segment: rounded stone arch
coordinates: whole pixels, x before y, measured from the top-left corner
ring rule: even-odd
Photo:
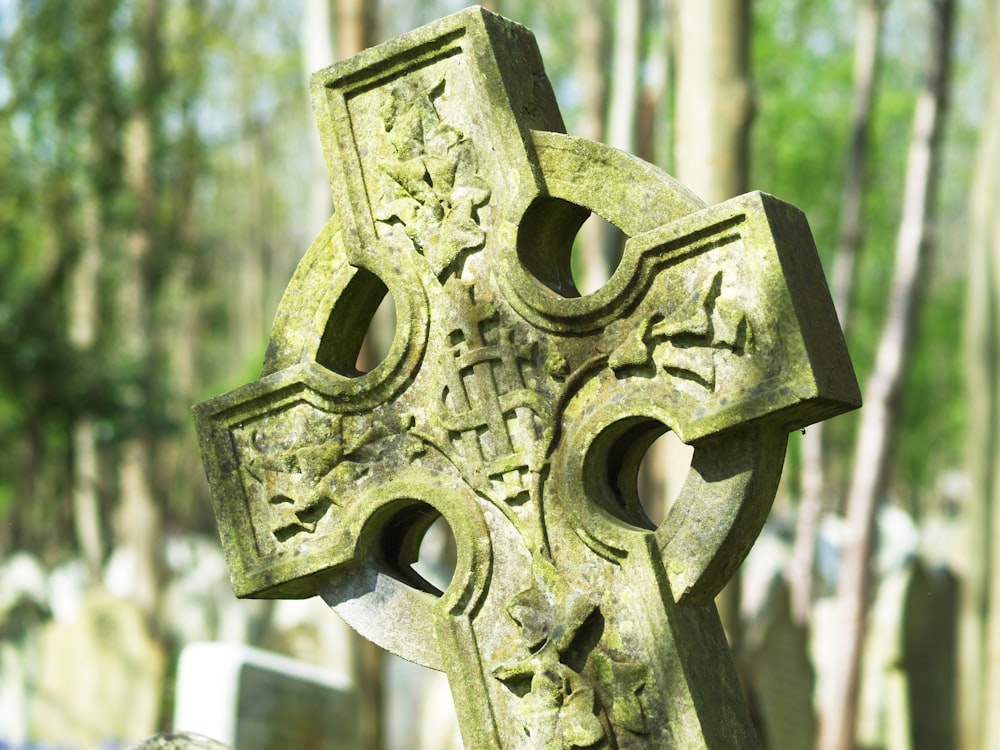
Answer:
[[[627,241],[621,262],[604,287],[584,297],[576,290],[570,269],[573,238],[590,212],[596,213],[630,237],[648,232],[704,208],[706,204],[669,174],[645,161],[607,145],[552,132],[531,131],[532,143],[539,164],[544,192],[536,197],[519,216],[511,218],[509,242],[500,243],[495,279],[514,308],[533,324],[553,331],[571,327],[591,331],[606,325],[621,305],[623,298],[636,295],[642,284],[642,256],[635,244]]]
[[[429,310],[424,280],[414,264],[386,259],[387,247],[367,258],[364,266],[349,263],[345,236],[338,216],[334,214],[303,256],[280,302],[269,336],[262,377],[302,364],[316,363],[324,374],[321,392],[356,411],[374,408],[402,390],[418,367],[426,348],[429,323]],[[372,317],[385,294],[391,295],[396,309],[396,328],[392,344],[385,358],[366,374],[357,372],[354,366]]]
[[[376,644],[411,661],[438,670],[444,670],[447,659],[438,649],[437,629],[442,620],[466,617],[477,608],[487,592],[492,566],[492,548],[488,526],[473,489],[454,472],[410,466],[397,472],[389,482],[380,482],[362,491],[340,522],[353,543],[353,563],[327,575],[317,583],[320,595],[352,628]],[[435,592],[422,585],[407,568],[413,560],[415,548],[430,519],[422,511],[425,506],[445,519],[456,541],[457,559],[453,578],[444,592]]]
[[[625,557],[652,542],[659,551],[676,602],[708,603],[720,591],[749,551],[768,515],[781,472],[787,441],[786,429],[760,420],[694,441],[692,463],[678,499],[658,528],[646,518],[640,506],[635,480],[645,448],[667,428],[684,438],[676,416],[670,412],[663,382],[639,377],[619,379],[606,369],[595,371],[564,405],[559,440],[551,455],[552,468],[545,498],[545,511],[568,514],[579,537],[599,555]]]

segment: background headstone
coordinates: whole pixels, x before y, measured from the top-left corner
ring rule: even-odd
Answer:
[[[889,750],[947,750],[955,746],[955,666],[958,591],[955,577],[945,569],[930,569],[920,560],[915,558],[888,576],[879,587],[868,626],[865,648],[866,673],[863,678],[857,740],[862,747],[877,747]]]
[[[38,641],[37,630],[50,616],[46,599],[46,574],[37,559],[25,553],[17,553],[9,557],[0,567],[0,748],[5,742],[16,746],[27,741],[28,686],[34,682],[34,672],[37,662]]]
[[[229,750],[226,746],[209,738],[192,733],[164,733],[151,738],[129,750]]]
[[[751,668],[766,745],[770,750],[812,750],[816,731],[816,720],[813,703],[815,673],[810,659],[808,629],[792,621],[788,583],[781,577],[775,577],[772,581],[769,598],[763,616],[763,631],[760,641],[751,652]]]
[[[142,613],[135,604],[112,596],[102,589],[92,589],[83,600],[82,608],[76,619],[68,622],[53,621],[44,627],[39,636],[39,664],[36,684],[29,698],[29,735],[36,743],[83,749],[136,741],[155,732],[159,715],[165,659],[160,647],[151,637]]]
[[[957,634],[959,597],[958,582],[951,570],[940,568],[930,569],[918,560],[913,566],[903,605],[902,642],[902,669],[906,675],[910,733],[912,750],[948,750],[956,745]]]
[[[226,643],[198,643],[189,645],[182,651],[178,668],[174,725],[175,731],[197,733],[242,750],[271,750],[278,748],[313,750],[355,750],[358,746],[357,725],[358,702],[346,676],[251,647]]]
[[[385,702],[383,719],[385,734],[385,747],[395,750],[461,750],[464,746],[461,740],[458,722],[447,678],[444,673],[426,669],[391,654],[385,654]]]
[[[168,538],[165,549],[169,579],[164,588],[161,607],[160,624],[165,634],[175,643],[181,644],[206,641],[255,642],[267,631],[272,612],[272,602],[258,600],[237,600],[232,597],[228,573],[217,540],[196,534]],[[113,566],[109,563],[109,577]]]

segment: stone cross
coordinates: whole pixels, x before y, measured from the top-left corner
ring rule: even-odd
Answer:
[[[311,85],[336,212],[301,262],[279,307],[260,380],[195,407],[199,434],[234,589],[240,597],[323,597],[354,629],[392,652],[448,674],[465,744],[471,748],[747,748],[758,747],[713,599],[740,563],[761,528],[776,490],[789,431],[859,406],[858,388],[806,221],[797,208],[758,192],[709,207],[658,168],[605,145],[567,136],[533,37],[525,28],[473,7],[314,74]],[[659,528],[645,518],[635,485],[639,462],[653,439],[668,428],[695,449],[683,493]],[[572,238],[589,212],[600,214],[628,237],[620,264],[604,287],[581,297],[571,275]],[[424,531],[443,515],[458,545],[454,578],[442,593],[412,568]],[[364,374],[354,367],[370,319],[387,291],[398,313],[394,338],[385,359]]]

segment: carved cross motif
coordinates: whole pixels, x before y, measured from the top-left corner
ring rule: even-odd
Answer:
[[[278,311],[261,379],[195,408],[223,543],[238,596],[324,598],[359,632],[402,656],[448,673],[467,746],[478,748],[748,748],[757,746],[713,600],[750,548],[773,501],[789,431],[860,405],[857,385],[805,219],[793,206],[756,192],[710,208],[657,168],[606,146],[566,136],[532,36],[520,26],[474,7],[315,74],[312,89],[335,201],[335,214],[301,262]],[[645,519],[636,490],[637,467],[648,444],[667,428],[694,447],[693,464],[681,496],[659,528]],[[569,272],[572,238],[590,210],[602,215],[629,236],[621,263],[604,288],[582,297]],[[423,532],[442,514],[455,535],[459,561],[448,589],[439,592],[412,569]],[[385,292],[398,310],[395,337],[385,360],[365,375],[353,368],[369,321]]]

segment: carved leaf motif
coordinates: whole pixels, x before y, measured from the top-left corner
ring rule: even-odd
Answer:
[[[595,712],[597,708],[594,691],[576,674],[563,665],[557,665],[554,669],[536,671],[531,683],[531,690],[521,700],[516,711],[535,746],[553,750],[563,750],[592,747],[606,738],[606,731],[600,719]]]
[[[399,226],[415,249],[424,255],[437,276],[447,271],[463,252],[483,247],[486,234],[479,223],[478,209],[487,204],[491,196],[490,186],[478,175],[478,161],[474,144],[459,130],[442,120],[434,101],[443,94],[446,81],[442,78],[424,89],[418,80],[404,79],[393,90],[381,112],[388,143],[379,165],[382,175],[382,197],[372,213],[383,226],[382,235],[391,236]]]
[[[526,659],[504,664],[495,669],[493,675],[521,697],[517,710],[526,729],[538,746],[558,750],[590,747],[606,738],[606,730],[598,714],[601,709],[588,678],[568,664],[586,661],[586,654],[570,654],[576,650],[580,634],[587,630],[585,626],[598,611],[596,604],[582,592],[571,587],[550,561],[538,556],[532,564],[533,585],[513,598],[508,607],[508,613],[519,626],[526,647],[531,655]]]
[[[648,665],[634,662],[618,661],[602,651],[595,651],[590,659],[595,674],[604,688],[612,697],[610,714],[612,723],[637,734],[644,734],[649,731],[646,705],[644,701],[644,695],[651,677],[651,671]]]
[[[543,558],[537,558],[533,563],[533,586],[515,596],[508,606],[508,613],[519,626],[530,651],[535,652],[549,643],[561,657],[572,643],[578,630],[596,609],[596,604],[584,593],[570,587],[554,566]]]
[[[605,737],[605,732],[604,728],[594,712],[595,699],[593,690],[588,687],[581,687],[570,694],[567,698],[560,713],[557,727],[557,732],[563,743],[562,747],[571,748],[577,747],[584,748],[593,745]]]
[[[659,310],[641,322],[609,356],[609,366],[620,376],[648,371],[647,376],[654,373],[653,364],[671,374],[692,380],[709,389],[716,388],[715,356],[717,351],[728,351],[742,356],[750,342],[750,329],[745,312],[738,301],[726,295],[723,289],[723,271],[716,270],[707,277],[698,291],[669,314]]]
[[[253,498],[254,516],[279,545],[301,534],[313,535],[332,509],[340,507],[342,500],[340,488],[357,482],[383,461],[380,445],[390,434],[389,428],[378,421],[354,434],[344,428],[344,417],[325,412],[309,404],[301,402],[233,430],[232,436]],[[405,436],[403,445],[414,455],[423,444],[415,436]]]
[[[518,708],[519,715],[532,737],[551,736],[555,744],[540,746],[557,748],[588,747],[606,736],[606,729],[600,718],[605,711],[610,724],[639,735],[649,733],[648,710],[644,700],[653,675],[648,665],[618,658],[600,645],[602,630],[593,628],[594,623],[603,623],[598,606],[583,593],[571,587],[549,561],[540,558],[533,562],[533,586],[515,596],[507,611],[519,626],[529,657],[503,664],[493,671],[494,676],[521,698]]]

